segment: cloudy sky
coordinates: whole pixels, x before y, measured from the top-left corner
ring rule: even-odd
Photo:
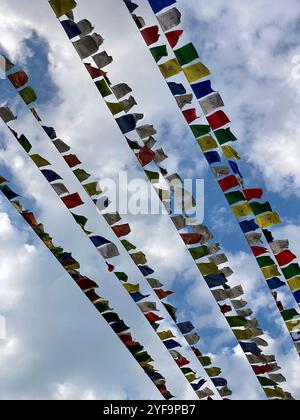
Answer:
[[[0,399],[156,399],[160,395],[80,292],[2,197],[0,203],[0,312],[7,321],[7,339],[0,342]],[[265,188],[267,197],[284,218],[276,236],[290,239],[292,249],[299,253],[300,218],[298,201],[300,193],[299,146],[297,140],[300,133],[297,111],[300,100],[300,71],[299,18],[300,4],[298,0],[286,0],[284,7],[281,0],[229,1],[212,0],[208,2],[179,0],[187,35],[198,47],[202,60],[212,70],[214,87],[222,93],[233,128],[239,139],[239,149],[245,161],[242,167],[249,185]],[[299,360],[254,260],[224,201],[169,92],[122,2],[118,0],[78,1],[77,17],[91,20],[105,40],[105,48],[115,60],[107,69],[113,83],[125,82],[132,86],[138,105],[135,112],[144,112],[146,123],[154,123],[158,130],[158,139],[169,156],[168,169],[178,171],[186,178],[203,178],[205,182],[205,223],[212,228],[216,240],[221,241],[229,256],[229,264],[235,269],[234,281],[244,287],[247,299],[269,338],[269,355],[275,352],[288,382],[286,388],[300,399]],[[101,180],[107,176],[117,180],[119,171],[127,170],[129,179],[142,178],[142,173],[62,30],[46,0],[28,0],[25,7],[20,0],[1,0],[0,5],[0,48],[30,74],[31,84],[38,93],[38,105],[45,122],[55,127],[60,138],[64,139],[80,157],[86,168]],[[221,366],[236,399],[264,399],[263,395],[252,372],[205,285],[200,283],[198,275],[167,216],[129,216],[125,218],[132,226],[132,241],[147,253],[149,264],[167,287],[178,292],[173,301],[178,307],[180,319],[191,319],[202,337],[200,345],[204,352],[213,354],[215,363]],[[57,243],[71,251],[82,264],[82,271],[100,284],[102,292],[132,328],[134,336],[148,347],[157,368],[166,376],[169,389],[179,398],[194,398],[166,352],[124,290],[107,271],[105,265],[40,174],[2,124],[0,128],[0,168],[39,216]],[[5,81],[1,81],[0,103],[10,105],[19,115],[14,127],[28,136],[36,150],[54,164],[71,190],[77,188],[62,161],[48,143],[44,133]],[[97,216],[92,205],[87,204],[82,212],[89,217],[91,230],[113,238],[102,219]],[[144,279],[122,254],[118,261],[147,290]],[[155,24],[145,0],[138,0],[150,24]]]

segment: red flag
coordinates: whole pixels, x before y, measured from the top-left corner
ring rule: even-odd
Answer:
[[[106,263],[108,268],[109,273],[110,272],[113,272],[115,268],[116,267],[110,264]]]
[[[182,30],[175,30],[170,32],[169,32],[165,34],[168,41],[171,47],[174,48],[177,44],[181,36],[183,35],[184,31]]]
[[[283,312],[284,311],[284,307],[281,301],[276,301],[276,304],[280,312]]]
[[[121,340],[127,348],[128,347],[142,347],[139,342],[134,341],[130,334],[124,334],[119,336]]]
[[[81,200],[81,199],[78,193],[74,193],[74,194],[69,195],[61,198],[61,199],[68,209],[76,208],[77,207],[85,203]]]
[[[271,372],[273,371],[273,368],[269,365],[268,364],[263,366],[252,365],[252,368],[256,375],[259,375]]]
[[[221,188],[223,192],[225,192],[235,187],[240,186],[240,185],[237,179],[234,175],[231,175],[227,177],[219,181],[218,181]]]
[[[156,289],[155,292],[159,299],[162,300],[173,294],[175,292],[169,291],[165,291],[162,289]]]
[[[146,317],[148,321],[152,322],[156,322],[164,320],[164,318],[162,318],[152,312],[148,312],[150,313],[145,314],[145,318]]]
[[[180,368],[185,366],[189,364],[190,362],[190,361],[183,357],[182,357],[179,359],[175,360],[175,361]]]
[[[261,189],[247,189],[243,191],[247,201],[251,201],[253,199],[261,199],[263,195],[263,190]]]
[[[288,264],[295,260],[297,257],[297,256],[293,254],[290,250],[287,250],[283,251],[275,256],[280,266],[283,266]]]
[[[87,292],[85,292],[85,294],[92,303],[93,303],[100,299],[100,296],[98,296],[94,289],[92,290],[91,290]]]
[[[27,74],[23,71],[18,71],[18,72],[11,74],[7,76],[10,81],[16,89],[23,87],[28,81],[29,79]]]
[[[38,224],[38,223],[35,218],[34,214],[30,212],[22,212],[22,215],[23,217],[27,222],[28,223],[32,226],[37,226]]]
[[[224,304],[226,305],[219,305],[221,310],[222,314],[226,314],[232,311],[232,307],[228,305]]]
[[[251,246],[252,251],[254,255],[254,256],[258,257],[268,252],[268,250],[266,248],[257,246],[253,246],[252,248]]]
[[[139,153],[136,155],[140,163],[143,167],[147,165],[154,160],[156,155],[155,154],[151,149],[146,146],[144,146],[144,147],[140,149]]]
[[[98,288],[98,285],[93,281],[86,277],[82,277],[77,280],[76,281],[77,285],[83,290],[87,290],[91,289]]]
[[[183,114],[185,118],[188,123],[189,124],[190,124],[197,119],[198,119],[197,113],[195,108],[193,108],[183,111]]]
[[[159,40],[160,35],[159,34],[159,28],[156,24],[156,26],[149,27],[142,30],[141,33],[147,45],[149,46],[155,43]]]
[[[197,357],[203,357],[203,355],[198,348],[194,347],[192,347],[192,349],[194,353]]]
[[[119,238],[127,235],[130,234],[131,230],[129,224],[122,224],[124,225],[119,225],[112,227],[112,228],[115,233]]]
[[[92,66],[91,64],[85,63],[85,66],[92,78],[93,79],[95,79],[99,77],[105,77],[107,76],[107,72],[104,72],[104,71]]]
[[[182,238],[185,244],[190,245],[198,244],[201,240],[203,237],[202,235],[195,233],[191,233],[189,234],[182,234],[180,235]]]
[[[213,114],[207,117],[208,122],[212,129],[212,130],[216,130],[220,128],[229,123],[230,123],[230,120],[229,119],[223,111],[218,111]]]
[[[64,159],[70,168],[72,168],[80,164],[81,164],[81,162],[76,155],[71,154],[69,155],[63,156]]]

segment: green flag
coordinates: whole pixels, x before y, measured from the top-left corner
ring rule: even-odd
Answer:
[[[176,315],[177,309],[171,305],[166,303],[163,303],[163,304],[170,315],[175,322],[177,322],[177,318]]]
[[[212,363],[211,359],[210,358],[206,356],[207,357],[198,357],[199,360],[203,367],[207,367],[211,365]]]
[[[100,313],[107,312],[105,311],[109,311],[113,310],[109,307],[109,301],[100,301],[98,302],[94,305]]]
[[[272,266],[276,263],[268,256],[264,256],[262,257],[258,257],[257,260],[258,263],[261,268],[266,267]]]
[[[126,282],[128,281],[128,276],[123,272],[117,272],[113,273],[115,274],[117,278],[121,281]]]
[[[75,220],[81,227],[85,227],[85,226],[88,221],[88,219],[86,217],[72,213],[71,213]]]
[[[252,210],[255,215],[259,215],[263,213],[269,212],[273,212],[273,211],[269,202],[263,203],[256,202],[252,202],[251,204],[250,202],[250,206]]]
[[[85,184],[83,186],[86,191],[91,197],[95,195],[99,195],[102,192],[100,186],[98,182],[91,182],[93,183]]]
[[[290,264],[290,265],[284,268],[282,268],[282,270],[286,279],[290,279],[299,275],[300,275],[300,268],[298,264]]]
[[[95,83],[99,91],[102,96],[103,97],[104,97],[108,96],[112,94],[112,92],[107,83],[104,79],[102,79],[96,82]]]
[[[197,260],[206,256],[209,254],[209,249],[206,245],[194,248],[189,248],[189,252],[190,252],[194,260]]]
[[[222,129],[215,131],[214,132],[220,145],[233,141],[236,141],[237,139],[231,131],[230,128],[226,128],[228,129]]]
[[[3,184],[4,182],[8,182],[7,181],[4,177],[0,176],[0,184]]]
[[[268,386],[277,386],[277,383],[273,381],[266,377],[263,377],[259,376],[257,377],[260,383],[263,387]]]
[[[160,177],[159,173],[151,171],[149,171],[145,170],[145,173],[151,182],[154,181],[159,181],[159,177]]]
[[[28,139],[22,134],[18,140],[18,141],[20,144],[24,149],[27,153],[29,153],[32,147]]]
[[[132,250],[135,250],[136,248],[136,246],[135,246],[128,241],[127,240],[123,240],[121,241],[123,245],[128,252]]]
[[[241,191],[236,191],[232,192],[225,194],[227,200],[230,206],[231,205],[232,205],[242,201],[246,201],[246,199],[244,195]]]
[[[86,172],[85,170],[81,169],[77,169],[73,171],[74,174],[80,182],[83,182],[88,179],[91,175]]]
[[[191,125],[190,127],[195,137],[196,138],[200,137],[209,133],[211,130],[209,125]]]
[[[199,56],[193,44],[189,43],[181,48],[174,51],[175,55],[181,66],[183,66],[190,63],[198,58],[199,58]]]
[[[161,45],[163,46],[159,46],[151,48],[150,50],[154,58],[157,63],[161,60],[162,57],[167,57],[168,55],[167,49],[166,45]]]
[[[27,87],[26,87],[20,91],[19,92],[20,95],[25,103],[28,105],[33,102],[37,100],[37,97],[35,91],[29,86]]]
[[[247,319],[243,317],[235,316],[228,316],[226,318],[228,322],[231,327],[241,327],[247,325]]]
[[[283,310],[285,311],[281,312],[282,318],[283,316],[284,321],[288,321],[293,319],[294,317],[298,317],[299,315],[297,311],[295,310],[297,309],[289,309],[287,310]]]

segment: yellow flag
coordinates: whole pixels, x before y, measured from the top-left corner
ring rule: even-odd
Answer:
[[[168,331],[158,332],[158,335],[161,340],[165,340],[170,339],[175,337],[171,331],[169,329]]]
[[[279,214],[276,212],[270,212],[268,213],[257,217],[257,219],[259,226],[263,229],[270,227],[274,225],[277,225],[281,223],[281,220]]]
[[[119,103],[110,102],[106,102],[107,105],[113,115],[116,115],[123,111],[124,111],[124,107]]]
[[[124,288],[128,291],[126,292],[133,293],[140,293],[140,286],[138,284],[134,285],[135,284],[126,283],[128,284],[124,284]]]
[[[293,292],[299,290],[300,288],[300,277],[295,277],[295,278],[288,280],[288,285],[289,283],[290,288]]]
[[[210,75],[210,71],[205,65],[200,62],[197,63],[184,68],[183,70],[189,82],[192,83],[198,81],[198,80]]]
[[[235,335],[238,340],[249,340],[254,337],[254,333],[249,329],[242,330],[240,329],[237,330],[233,329],[233,331]]]
[[[299,331],[300,329],[300,320],[296,320],[294,321],[287,321],[286,324],[289,331],[291,332],[295,331]]]
[[[231,207],[232,210],[234,215],[238,218],[245,217],[251,214],[252,214],[252,210],[249,204],[248,203],[245,203]]]
[[[154,367],[148,363],[146,362],[141,362],[139,363],[141,367],[147,370],[149,370],[154,371]]]
[[[286,394],[283,390],[283,389],[278,387],[278,388],[273,389],[269,388],[264,388],[265,394],[266,394],[268,398],[276,398],[278,397],[284,399],[286,398]]]
[[[167,79],[178,74],[182,72],[182,69],[177,59],[172,59],[163,64],[159,65],[160,70],[164,78]]]
[[[186,378],[190,383],[195,381],[199,379],[195,374],[191,373],[187,375],[186,374]]]
[[[219,274],[219,270],[217,265],[213,263],[201,263],[196,265],[198,266],[200,272],[205,276],[208,275],[215,275]]]
[[[216,141],[209,135],[207,135],[197,140],[198,143],[203,152],[205,152],[218,148],[218,145]]]
[[[227,159],[231,159],[240,160],[239,154],[238,153],[233,147],[229,146],[223,146],[222,148],[223,152]]]
[[[48,161],[38,154],[35,154],[30,156],[32,160],[36,165],[39,169],[40,168],[50,165],[50,163]]]
[[[77,5],[76,1],[72,0],[49,0],[49,2],[57,17],[60,17],[64,15],[74,9]]]
[[[269,279],[273,277],[280,276],[281,274],[278,270],[278,269],[276,265],[271,265],[273,266],[265,267],[261,268],[261,270],[263,274],[266,279]]]

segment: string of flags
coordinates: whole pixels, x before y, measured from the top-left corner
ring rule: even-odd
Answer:
[[[70,194],[61,177],[52,169],[45,169],[43,168],[51,166],[50,162],[40,155],[32,152],[32,147],[28,139],[23,135],[18,137],[16,132],[9,127],[8,123],[15,120],[17,118],[8,107],[0,108],[0,116],[6,114],[6,125],[15,136],[25,151],[31,158],[33,162],[42,173],[66,206],[70,211],[72,208],[72,216],[88,236],[91,241],[100,253],[102,257],[108,260],[119,255],[116,245],[109,241],[105,238],[87,230],[86,227],[88,220],[83,216],[74,213],[74,208],[81,206],[84,203],[78,193]],[[172,350],[182,346],[175,340],[174,332],[168,331],[158,332],[159,322],[165,319],[155,314],[158,310],[156,302],[144,301],[150,297],[141,293],[141,285],[128,283],[128,275],[123,272],[115,272],[116,277],[123,283],[126,290],[137,304],[168,350]],[[201,362],[202,354],[194,345],[200,340],[200,336],[193,331],[194,327],[191,322],[182,322],[177,324],[177,328],[179,333],[183,334],[187,344],[192,348],[193,352],[197,352],[197,357],[203,369],[203,366]],[[157,298],[161,301],[167,311],[175,322],[177,323],[176,308],[169,304],[162,301],[174,292],[162,290],[163,284],[156,279],[151,277],[147,279],[149,284],[153,289]],[[120,215],[115,213],[103,213],[104,217],[115,233],[120,238],[127,236],[131,231],[129,224],[116,225],[121,219]],[[140,251],[129,254],[144,276],[152,275],[155,272],[147,266],[141,265],[147,263],[145,254]],[[217,389],[223,398],[232,394],[227,385],[227,381],[223,378],[218,377],[222,370],[217,367],[205,367],[206,372],[213,382],[221,379],[226,385],[226,390],[222,389]],[[197,386],[197,392],[206,381],[197,376],[196,372],[192,373],[190,372],[185,376],[193,388]],[[38,121],[48,136],[54,143],[58,141],[60,147],[62,144],[62,140],[58,140],[54,128],[43,126],[42,120],[39,116]],[[21,78],[22,71],[8,74],[8,79],[12,82],[14,87],[16,87],[15,81]],[[72,168],[81,164],[77,156],[68,154],[69,159],[64,159],[67,163],[75,161],[76,165],[68,165]],[[137,248],[128,241],[123,238],[124,246],[128,251]],[[108,264],[109,271],[114,271],[116,267],[111,264]],[[174,352],[170,354],[177,360],[179,352]],[[185,362],[185,364],[189,364],[189,360],[181,355]],[[29,79],[27,75],[22,80],[28,83]],[[183,332],[185,326],[188,326],[189,332]],[[34,116],[38,115],[36,107],[34,109]],[[197,384],[193,384],[192,378],[198,381]],[[215,394],[210,390],[209,391],[209,397]],[[77,168],[77,171],[81,171],[87,173],[85,170]],[[91,192],[85,186],[87,184],[83,184],[86,191]],[[31,88],[34,93],[34,97],[37,98],[36,92]],[[201,398],[203,398],[203,391],[201,391]],[[96,190],[101,192],[101,187]],[[68,145],[68,153],[71,151]],[[211,376],[213,372],[216,376]],[[24,86],[18,86],[20,89]]]
[[[29,210],[25,210],[20,200],[20,196],[13,190],[5,178],[0,176],[1,183],[0,188],[3,194],[26,222],[32,230],[46,246],[54,257],[85,295],[117,336],[121,342],[128,350],[160,393],[164,399],[169,400],[173,397],[166,385],[166,380],[160,372],[155,369],[151,355],[145,350],[144,346],[132,337],[131,329],[114,309],[110,307],[110,302],[104,296],[100,296],[96,291],[99,287],[95,281],[81,273],[80,268],[80,263],[74,259],[71,252],[65,250],[60,246],[54,245],[53,240],[50,234],[46,232],[43,224],[38,222],[33,212]]]
[[[177,27],[181,24],[181,12],[175,7],[169,8],[156,16],[159,26],[146,27],[145,18],[137,17],[134,13],[139,6],[131,1],[123,0],[138,27],[157,64],[160,71],[167,83],[181,110],[183,106],[191,104],[194,97],[199,104],[202,112],[208,121],[208,125],[191,124],[198,118],[188,118],[185,112],[184,116],[212,171],[247,241],[270,290],[299,354],[300,322],[300,314],[295,308],[293,322],[285,321],[283,312],[285,311],[281,303],[277,301],[277,290],[280,289],[290,296],[290,290],[298,306],[300,298],[300,266],[295,261],[297,257],[289,249],[289,242],[285,240],[275,240],[271,228],[281,223],[279,214],[273,211],[269,202],[261,203],[263,196],[263,190],[244,187],[245,180],[236,161],[241,160],[239,154],[230,143],[237,141],[229,126],[230,120],[223,111],[224,104],[220,94],[212,89],[209,69],[199,59],[199,54],[192,43],[184,45],[180,48],[175,48],[185,32]],[[164,45],[164,54],[157,56],[157,47],[161,50],[161,46],[154,45],[159,41],[161,36],[159,27],[165,35],[174,55],[171,59],[166,45]],[[157,2],[148,0],[153,10],[162,10],[177,2]],[[182,74],[188,83],[191,93],[188,93],[184,85],[173,82],[172,77]],[[188,110],[188,116],[197,116],[197,109]],[[168,57],[167,61],[162,64],[157,63],[164,57]],[[270,256],[271,252],[275,256],[276,262]],[[259,252],[262,257],[257,257],[256,252]]]
[[[127,134],[137,128],[137,123],[144,116],[141,114],[133,114],[129,115],[126,115],[117,119],[118,124],[123,134]],[[105,98],[111,95],[117,91],[110,83],[105,73],[101,79],[95,82],[96,85],[102,96]],[[187,245],[190,245],[198,243],[207,235],[207,231],[203,234],[197,233],[189,234],[183,234]],[[220,286],[226,286],[226,274],[221,281],[220,275],[218,280],[214,277],[209,277],[210,276],[216,276],[220,274],[217,266],[218,274],[211,274],[208,276],[207,281],[211,283],[211,288],[217,287],[216,284]],[[150,125],[142,126],[141,132],[146,131],[147,135],[143,136],[143,135],[140,136],[142,140],[148,137],[153,136],[156,132],[153,126]],[[96,71],[92,70],[92,64],[84,63],[91,76],[94,80],[97,79],[96,75]],[[131,92],[131,89],[124,84],[115,85],[127,93]],[[249,352],[249,349],[253,343],[244,343],[243,346],[246,353]],[[130,141],[129,145],[135,150],[137,150],[136,142]],[[142,166],[146,166],[147,159],[143,160],[138,158]],[[226,268],[224,270],[227,275],[231,275],[233,270]],[[72,21],[74,24],[74,15],[72,12]],[[203,227],[198,227],[198,231],[202,229],[202,233],[203,233]],[[98,57],[95,61],[99,66]],[[147,149],[147,155],[151,155],[151,154]],[[256,341],[262,342],[257,337]],[[201,269],[201,264],[197,267]],[[183,217],[180,221],[184,221]],[[187,227],[185,223],[183,227]],[[180,222],[177,217],[177,222]],[[120,98],[124,96],[119,95]],[[100,70],[103,71],[101,66]],[[67,25],[63,25],[64,28]],[[209,241],[212,238],[208,238]],[[251,344],[248,347],[247,344]],[[152,138],[151,141],[153,143]]]

